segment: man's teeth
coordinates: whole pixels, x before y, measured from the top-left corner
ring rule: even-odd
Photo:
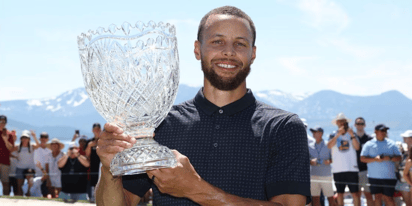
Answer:
[[[223,64],[216,64],[220,67],[227,68],[235,68],[236,66],[235,65]]]

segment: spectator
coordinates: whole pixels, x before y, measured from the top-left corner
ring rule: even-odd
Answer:
[[[18,193],[17,188],[16,170],[16,165],[18,160],[17,159],[18,152],[17,151],[13,151],[10,155],[10,164],[9,181],[9,191],[13,191],[13,194],[16,195]],[[13,189],[13,190],[10,189],[14,188]]]
[[[373,206],[374,205],[373,198],[370,192],[370,189],[368,185],[367,168],[367,164],[360,161],[360,154],[364,144],[370,140],[374,139],[369,135],[365,133],[366,122],[364,118],[363,117],[359,117],[355,119],[355,125],[356,131],[355,135],[358,139],[360,143],[359,151],[358,149],[357,152],[357,160],[359,171],[359,191],[361,196],[362,189],[363,187],[363,193],[367,201],[367,205],[369,206]]]
[[[85,151],[87,147],[87,136],[85,135],[81,135],[79,134],[79,130],[75,130],[75,134],[73,135],[72,142],[75,142],[78,137],[79,151],[79,153],[84,156],[86,156],[86,152]]]
[[[41,186],[43,182],[47,181],[48,177],[46,172],[43,169],[40,162],[37,162],[36,165],[37,168],[41,168],[42,174],[42,176],[36,177],[34,177],[35,171],[31,169],[28,169],[24,171],[25,177],[28,183],[23,186],[23,191],[26,196],[37,197],[42,197],[42,191]]]
[[[59,194],[59,198],[62,198],[66,202],[75,202],[78,200],[87,200],[86,188],[87,184],[87,169],[90,165],[90,164],[86,157],[79,154],[79,149],[76,142],[69,142],[69,148],[66,155],[65,153],[62,158],[60,158],[58,162],[58,166],[62,173],[61,177],[62,189]]]
[[[41,165],[41,168],[45,168],[45,165],[47,161],[47,158],[51,152],[51,150],[50,149],[46,147],[49,139],[49,136],[47,132],[42,132],[40,135],[40,147],[34,151],[34,162],[36,165],[39,161]],[[41,190],[43,197],[47,197],[48,193],[49,193],[48,188],[49,186],[50,188],[50,179],[49,181],[47,174],[46,176],[46,181],[42,181]],[[36,171],[35,177],[43,177],[43,172],[38,168],[40,167],[35,167],[35,173]],[[32,134],[35,135],[35,133]]]
[[[406,145],[406,150],[402,148],[403,152],[403,157],[399,167],[400,168],[400,172],[402,175],[401,179],[401,183],[396,185],[395,189],[401,192],[402,194],[403,199],[406,205],[407,206],[412,206],[412,192],[411,188],[412,184],[412,178],[411,180],[412,175],[411,172],[412,160],[411,156],[412,156],[411,152],[412,144],[412,130],[408,130],[401,134],[403,138],[407,146]],[[407,185],[404,184],[406,183]]]
[[[7,121],[7,117],[4,115],[0,115],[0,137],[1,135],[0,142],[0,179],[3,189],[3,194],[5,195],[9,195],[10,193],[9,179],[10,161],[10,154],[12,151],[14,147],[14,142],[12,134],[7,131],[6,127]]]
[[[311,183],[312,205],[315,206],[320,206],[320,196],[322,191],[327,198],[330,206],[336,205],[333,199],[333,186],[332,181],[333,179],[331,171],[331,152],[329,148],[325,144],[322,138],[323,134],[323,129],[320,127],[316,127],[310,129],[315,140],[315,142],[309,144],[310,161],[311,169]]]
[[[383,124],[379,124],[375,126],[375,130],[376,138],[367,142],[364,146],[361,153],[361,162],[367,163],[368,169],[368,176],[370,184],[370,188],[371,192],[375,197],[375,205],[381,205],[382,197],[386,206],[394,206],[395,204],[393,197],[395,190],[396,180],[396,173],[395,162],[401,161],[401,154],[395,142],[387,138],[387,131],[389,128]]]
[[[50,192],[53,198],[57,198],[62,188],[61,177],[61,172],[58,166],[58,161],[62,158],[64,154],[64,153],[60,151],[64,148],[64,144],[60,142],[60,140],[56,138],[53,138],[50,143],[47,144],[47,147],[52,151],[47,158],[46,166],[45,169],[46,171],[49,175],[49,179],[51,183],[50,188]]]
[[[34,150],[38,148],[39,148],[40,145],[33,131],[31,133],[36,143],[37,144],[31,145],[30,140],[30,135],[29,131],[25,130],[22,134],[20,138],[20,145],[15,147],[15,151],[16,149],[18,151],[17,156],[16,173],[17,185],[17,189],[18,193],[15,195],[20,196],[24,195],[23,194],[22,187],[25,179],[24,174],[23,174],[25,170],[30,169],[35,169],[34,156]]]
[[[86,153],[87,156],[90,161],[90,181],[88,187],[88,194],[91,202],[94,202],[94,189],[98,181],[99,176],[100,164],[100,159],[96,152],[97,141],[100,135],[101,131],[101,126],[99,123],[95,123],[92,127],[92,131],[94,135],[94,136],[88,144],[87,146]]]
[[[355,135],[353,131],[348,125],[349,121],[343,113],[339,113],[336,118],[332,122],[333,124],[338,126],[338,130],[334,132],[330,135],[330,139],[326,146],[331,149],[332,157],[332,171],[338,196],[337,197],[338,205],[343,205],[344,194],[346,186],[348,186],[353,199],[353,203],[355,206],[359,206],[360,204],[359,185],[358,187],[359,182],[358,169],[356,151],[359,150],[359,142]]]

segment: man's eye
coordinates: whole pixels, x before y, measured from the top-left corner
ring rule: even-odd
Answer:
[[[246,47],[246,44],[241,43],[237,43],[237,47],[238,46]]]
[[[223,42],[220,40],[216,40],[211,43],[215,44],[221,44]]]

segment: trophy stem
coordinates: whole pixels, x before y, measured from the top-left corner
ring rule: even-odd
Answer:
[[[143,138],[136,138],[136,142],[132,148],[123,151],[116,154],[112,161],[110,166],[110,170],[113,176],[124,175],[129,175],[145,173],[149,170],[172,167],[176,166],[177,162],[174,155],[171,150],[166,147],[161,145],[154,140],[153,137],[145,137]]]

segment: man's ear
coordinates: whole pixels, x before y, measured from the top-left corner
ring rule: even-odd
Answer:
[[[255,46],[253,46],[252,51],[252,56],[251,65],[253,63],[256,57],[256,51],[257,47]]]
[[[194,51],[195,57],[197,60],[201,60],[200,50],[201,44],[197,39],[194,43]]]

